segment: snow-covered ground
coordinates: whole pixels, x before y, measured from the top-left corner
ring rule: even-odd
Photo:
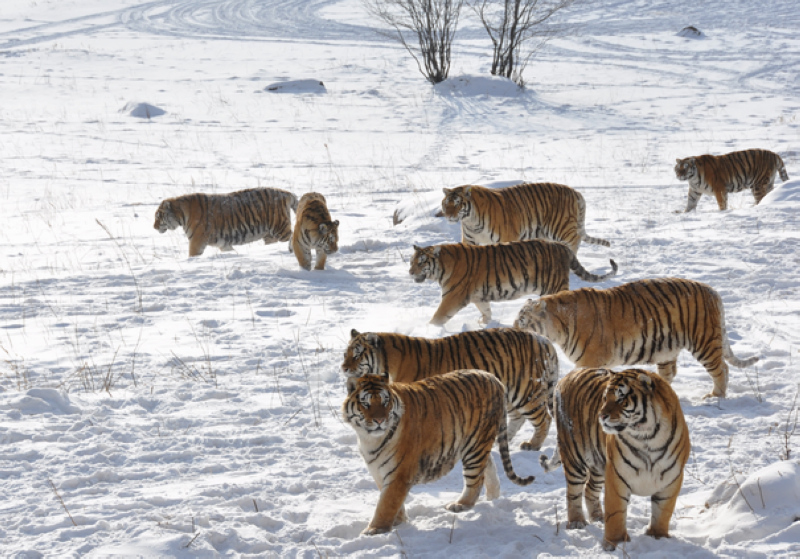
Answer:
[[[611,240],[611,248],[584,245],[579,256],[587,269],[604,269],[613,257],[621,270],[605,287],[647,277],[678,276],[709,282],[723,297],[734,353],[762,356],[756,367],[732,370],[727,400],[702,400],[712,380],[697,362],[684,353],[674,385],[690,427],[693,451],[667,541],[644,537],[650,500],[634,497],[629,512],[629,557],[800,556],[800,431],[788,435],[797,416],[800,354],[800,18],[795,0],[665,1],[602,0],[579,3],[564,16],[571,31],[551,43],[527,66],[525,92],[489,75],[490,49],[482,30],[466,12],[453,55],[451,80],[431,88],[402,49],[373,32],[358,0],[3,0],[0,12],[0,487],[0,551],[8,557],[214,556],[327,556],[492,557],[601,555],[602,525],[566,532],[563,471],[542,473],[538,452],[512,452],[516,472],[538,478],[526,489],[502,479],[502,498],[456,516],[442,507],[462,490],[460,468],[436,483],[415,487],[408,499],[410,521],[386,536],[361,537],[379,496],[356,447],[356,435],[338,417],[345,390],[339,369],[351,328],[436,337],[479,327],[477,309],[467,307],[442,329],[426,324],[439,302],[439,286],[414,283],[407,274],[411,245],[458,241],[459,229],[434,216],[442,188],[468,183],[505,184],[518,180],[563,182],[580,190],[588,200],[587,232]],[[153,228],[153,214],[161,199],[197,191],[219,193],[257,186],[322,192],[340,225],[340,248],[322,272],[303,272],[285,246],[255,243],[224,254],[213,248],[193,260],[180,230],[160,235]],[[726,213],[705,196],[694,214],[674,214],[685,206],[687,189],[671,170],[677,157],[762,147],[782,154],[791,179],[755,208],[750,193],[733,195]],[[511,326],[522,300],[493,305],[496,325]],[[686,25],[696,25],[704,39],[677,36]],[[552,430],[543,451],[551,454],[556,436]],[[395,210],[407,218],[393,227]]]

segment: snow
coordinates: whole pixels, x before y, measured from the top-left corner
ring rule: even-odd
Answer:
[[[734,354],[762,357],[753,368],[731,370],[727,400],[704,400],[712,379],[690,355],[683,353],[674,385],[689,425],[693,448],[668,540],[648,539],[649,500],[634,497],[629,508],[627,554],[634,557],[793,556],[800,554],[800,435],[783,436],[792,421],[800,359],[800,131],[798,11],[794,0],[669,3],[613,0],[578,3],[561,19],[570,32],[550,41],[527,66],[525,90],[489,74],[490,46],[474,16],[463,13],[449,81],[431,88],[404,50],[379,34],[357,0],[155,0],[4,0],[0,18],[0,143],[4,155],[0,175],[0,510],[0,549],[9,557],[192,557],[335,556],[490,557],[602,555],[602,525],[566,532],[563,470],[542,472],[538,452],[518,451],[525,429],[512,444],[514,470],[538,479],[522,489],[501,476],[501,498],[455,516],[443,507],[462,490],[460,467],[438,482],[414,488],[407,502],[409,521],[385,536],[361,537],[379,497],[350,430],[338,417],[345,390],[339,370],[351,328],[435,337],[478,328],[479,311],[466,307],[442,328],[427,324],[441,298],[438,285],[413,283],[407,269],[413,246],[458,241],[459,228],[436,216],[444,187],[550,180],[576,187],[587,199],[587,232],[612,242],[612,247],[583,246],[579,256],[586,269],[602,268],[614,257],[621,271],[603,287],[648,277],[677,276],[708,282],[721,294]],[[322,272],[301,270],[285,245],[255,243],[190,259],[182,232],[157,233],[152,222],[160,200],[192,192],[222,193],[258,186],[322,192],[340,226],[340,248]],[[749,192],[732,195],[726,212],[705,196],[694,213],[682,214],[688,189],[672,173],[675,158],[753,148],[770,149],[782,155],[790,178],[755,207]],[[524,300],[493,304],[494,326],[510,326]],[[152,120],[129,115],[143,101],[166,112]],[[703,41],[675,36],[687,24],[703,31]],[[551,456],[556,438],[552,429],[542,451]],[[272,95],[275,83],[289,88],[289,94]],[[560,353],[562,376],[572,366]],[[321,81],[326,93],[308,94]]]

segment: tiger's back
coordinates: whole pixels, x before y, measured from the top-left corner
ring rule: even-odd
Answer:
[[[301,267],[307,270],[311,270],[311,249],[316,251],[316,262],[315,269],[320,270],[324,269],[327,256],[338,251],[338,231],[339,221],[331,219],[325,198],[321,193],[311,192],[303,195],[300,199],[297,209],[296,222],[292,238],[291,248]]]
[[[782,182],[789,179],[783,161],[779,155],[771,151],[760,149],[749,149],[716,156],[707,154],[676,160],[675,171],[677,179],[689,182],[689,188],[687,206],[684,213],[695,209],[700,198],[703,194],[715,196],[720,210],[727,209],[728,194],[750,189],[757,205],[764,196],[773,190],[776,175],[780,175]]]
[[[289,240],[292,235],[290,210],[297,207],[297,198],[291,192],[272,188],[252,188],[226,194],[212,194],[196,193],[165,199],[157,209],[154,228],[162,232],[182,227],[189,241],[189,256],[200,256],[207,246],[214,246],[223,251],[232,250],[233,246],[249,243],[261,239],[267,244]]]
[[[409,272],[418,283],[428,280],[436,281],[442,287],[442,300],[430,323],[437,325],[443,325],[460,310],[470,303],[474,303],[481,313],[483,324],[491,321],[490,301],[508,301],[530,294],[546,295],[569,289],[569,274],[571,270],[584,280],[596,282],[605,280],[615,275],[618,266],[611,260],[612,272],[602,275],[591,274],[584,269],[573,252],[566,244],[542,239],[481,246],[462,244],[444,244],[423,248],[415,246]]]
[[[554,183],[527,183],[500,189],[492,189],[474,185],[469,185],[444,190],[445,197],[442,202],[442,214],[451,222],[461,222],[463,243],[483,245],[534,239],[538,238],[564,242],[577,254],[581,241],[610,247],[609,241],[588,236],[585,231],[586,204],[582,195],[571,187]]]
[[[708,396],[725,397],[728,380],[728,362],[738,367],[747,367],[758,359],[741,360],[734,356],[727,337],[723,303],[717,292],[704,283],[678,278],[659,278],[631,282],[607,289],[585,288],[528,301],[518,315],[515,326],[541,334],[560,346],[571,361],[580,367],[601,367],[655,363],[661,376],[670,383],[677,372],[677,355],[685,348],[707,369],[714,382],[714,389]]]
[[[510,441],[527,419],[535,429],[531,439],[522,443],[523,450],[538,450],[546,437],[551,423],[552,395],[559,371],[557,354],[552,344],[541,336],[519,330],[502,328],[467,332],[436,339],[413,337],[392,333],[359,333],[353,329],[342,366],[343,373],[349,377],[371,375],[388,377],[395,382],[408,383],[460,369],[480,369],[494,374],[504,385],[509,422],[508,432]]]
[[[560,380],[556,388],[554,414],[557,426],[558,455],[563,466],[567,489],[568,528],[583,528],[587,524],[581,501],[585,500],[590,519],[605,522],[604,547],[609,551],[617,543],[629,540],[626,528],[627,504],[631,494],[652,497],[651,523],[647,533],[656,537],[667,537],[669,523],[682,482],[684,468],[690,453],[689,432],[677,397],[667,382],[649,371],[633,369],[618,372],[605,369],[576,369]],[[600,502],[600,493],[605,485],[605,513]],[[541,461],[546,472],[553,468],[544,456]]]

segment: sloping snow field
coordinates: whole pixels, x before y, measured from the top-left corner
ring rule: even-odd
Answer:
[[[459,229],[434,216],[444,188],[468,183],[500,185],[522,180],[562,182],[582,191],[588,203],[587,232],[611,240],[611,248],[584,245],[579,256],[588,270],[605,269],[614,257],[621,270],[605,287],[648,277],[677,276],[708,282],[723,296],[732,348],[739,357],[761,356],[755,367],[731,370],[727,400],[702,400],[712,380],[692,357],[684,353],[674,385],[690,427],[693,451],[667,541],[645,537],[650,500],[633,498],[627,523],[633,540],[614,555],[635,557],[800,556],[800,429],[792,433],[800,404],[800,16],[795,0],[663,1],[602,0],[578,3],[561,17],[570,30],[541,51],[526,69],[527,90],[489,75],[490,45],[472,14],[464,11],[449,81],[432,88],[403,50],[377,33],[358,0],[3,0],[0,10],[0,475],[0,554],[9,557],[310,557],[357,556],[456,557],[601,556],[602,525],[566,532],[563,470],[543,474],[536,453],[516,450],[527,429],[512,444],[515,471],[538,478],[526,489],[502,479],[502,497],[455,516],[442,507],[462,490],[460,467],[436,483],[415,487],[407,502],[410,520],[388,535],[361,537],[379,496],[339,411],[345,392],[339,369],[351,328],[435,337],[479,328],[477,309],[467,307],[443,328],[427,325],[440,299],[437,284],[415,284],[407,274],[411,245],[458,241]],[[163,198],[194,192],[222,193],[257,186],[322,192],[340,226],[340,248],[322,272],[303,272],[285,245],[249,244],[224,254],[214,248],[191,260],[183,233],[153,230],[154,211]],[[750,193],[734,194],[725,213],[705,196],[694,213],[683,214],[687,188],[673,174],[675,158],[750,148],[767,148],[782,155],[790,177],[756,208]],[[523,302],[494,303],[495,326],[510,326]],[[704,33],[700,40],[677,35],[688,24]],[[554,451],[554,428],[542,451]],[[562,375],[572,366],[560,353]]]

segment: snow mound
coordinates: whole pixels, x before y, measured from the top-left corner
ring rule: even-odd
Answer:
[[[139,118],[146,118],[148,119],[166,114],[166,111],[158,107],[145,103],[128,102],[119,112],[127,113],[131,116]]]
[[[305,79],[303,80],[295,80],[291,81],[277,82],[267,85],[263,90],[275,93],[309,93],[322,94],[327,92],[323,82],[315,79]]]
[[[12,400],[2,408],[8,408],[15,409],[23,414],[28,415],[43,414],[47,413],[54,414],[73,414],[80,413],[80,408],[71,404],[68,396],[54,389],[37,388],[29,390],[22,396]]]
[[[796,202],[800,203],[800,180],[790,180],[777,187],[763,198],[759,204],[761,206],[765,206],[782,204],[788,202]]]
[[[515,97],[524,94],[524,90],[511,80],[507,78],[496,76],[483,76],[463,75],[461,76],[447,79],[434,86],[435,90],[441,94],[447,94],[455,96],[472,97],[484,95],[496,97]]]
[[[707,38],[705,34],[694,26],[685,27],[677,33],[677,36],[693,39],[702,39]]]
[[[787,528],[800,518],[800,464],[788,461],[779,461],[754,472],[744,478],[738,474],[735,481],[731,476],[715,488],[705,503],[706,512],[710,512],[713,518],[696,524],[695,529],[713,540],[736,543],[763,538]]]

